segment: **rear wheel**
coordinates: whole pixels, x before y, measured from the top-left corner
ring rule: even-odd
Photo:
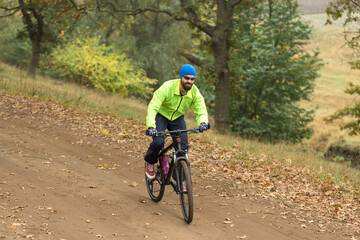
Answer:
[[[162,198],[164,194],[165,186],[165,184],[162,177],[160,166],[161,165],[157,164],[155,166],[156,169],[155,174],[155,178],[153,179],[148,179],[145,173],[145,179],[146,185],[150,198],[155,202],[159,202]]]
[[[180,161],[178,168],[180,183],[180,200],[182,208],[184,219],[187,223],[191,223],[193,219],[193,192],[192,185],[189,172],[188,167],[185,161]]]

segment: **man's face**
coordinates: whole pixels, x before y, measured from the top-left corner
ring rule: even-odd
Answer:
[[[181,79],[181,85],[184,90],[189,91],[194,83],[195,79],[195,76],[191,75],[184,75]]]

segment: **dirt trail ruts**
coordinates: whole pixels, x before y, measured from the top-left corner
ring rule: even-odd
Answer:
[[[284,218],[269,200],[221,197],[216,192],[216,187],[229,188],[226,182],[219,182],[203,178],[196,174],[197,168],[193,169],[195,213],[193,222],[189,225],[183,221],[178,196],[168,187],[161,203],[154,203],[149,199],[144,182],[144,164],[142,159],[143,153],[134,153],[135,149],[132,142],[112,142],[105,138],[88,135],[68,122],[61,122],[52,116],[47,116],[45,112],[37,113],[28,108],[21,108],[5,100],[5,96],[0,95],[0,239],[142,239],[285,239],[349,239],[341,231],[317,233],[318,228],[310,224],[305,228],[290,212]],[[148,143],[140,142],[145,150]],[[105,169],[100,167],[109,164]]]

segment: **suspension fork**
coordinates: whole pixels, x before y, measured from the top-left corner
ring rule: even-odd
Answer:
[[[177,183],[179,183],[184,180],[182,179],[180,179],[180,175],[178,169],[178,165],[182,163],[179,162],[183,161],[185,162],[187,166],[187,170],[189,174],[190,178],[191,188],[192,186],[192,180],[191,173],[190,164],[186,156],[180,156],[182,157],[178,157],[175,159],[174,168],[176,180]],[[174,188],[177,193],[179,193],[183,190],[180,189],[180,184],[175,184],[177,185],[173,185]]]
[[[179,152],[183,152],[184,156],[185,157],[181,157],[178,159],[184,159],[186,163],[188,170],[190,178],[191,183],[192,183],[191,172],[190,167],[190,163],[188,159],[188,153],[186,149],[184,150],[182,150],[181,145],[181,138],[179,137],[175,139],[177,140],[176,141]]]
[[[171,167],[173,167],[175,172],[175,179],[177,183],[181,183],[179,182],[183,180],[181,179],[180,181],[180,178],[178,170],[178,165],[179,165],[181,161],[185,161],[189,173],[190,179],[191,184],[192,182],[192,180],[190,167],[190,163],[188,160],[187,150],[182,150],[181,145],[181,138],[179,137],[178,136],[175,140],[174,146],[176,150],[176,151],[173,152],[173,157],[174,157],[172,166],[170,166],[169,172],[171,172]],[[181,189],[180,188],[180,184],[176,184],[176,185],[171,181],[170,180],[172,176],[167,175],[166,183],[170,182],[170,183],[173,187],[176,193],[180,193]],[[179,156],[176,155],[180,152],[182,152],[184,156],[177,157]]]

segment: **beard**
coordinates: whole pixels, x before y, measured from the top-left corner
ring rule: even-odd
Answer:
[[[181,81],[182,88],[187,91],[189,91],[191,89],[193,84],[189,83],[187,84],[183,81]]]

